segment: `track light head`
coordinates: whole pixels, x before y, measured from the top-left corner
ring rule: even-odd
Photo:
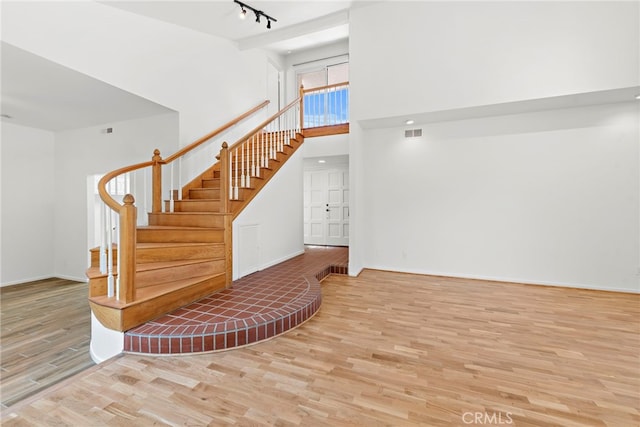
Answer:
[[[252,11],[255,15],[255,23],[261,23],[261,16],[267,19],[267,23],[266,28],[271,29],[272,22],[276,22],[278,20],[260,10],[258,10],[249,5],[244,3],[239,0],[233,0],[233,2],[239,5],[241,9],[239,16],[240,19],[245,19],[246,17],[247,11]]]

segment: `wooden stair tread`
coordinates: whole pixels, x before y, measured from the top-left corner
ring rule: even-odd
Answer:
[[[250,176],[250,187],[236,189],[239,199],[229,201],[229,213],[219,213],[220,208],[225,202],[219,196],[229,189],[222,188],[220,164],[216,163],[181,189],[186,197],[180,200],[164,201],[164,209],[173,212],[149,212],[149,225],[137,227],[135,273],[137,277],[134,301],[125,303],[106,297],[107,275],[100,273],[99,267],[92,267],[87,270],[87,275],[93,283],[90,288],[90,306],[101,323],[110,329],[125,331],[177,308],[228,287],[231,283],[230,264],[225,258],[230,249],[223,243],[230,239],[230,233],[223,228],[244,209],[296,150],[302,145],[303,137],[292,139],[285,135],[277,135],[278,141],[283,144],[273,151],[274,158],[269,158],[267,167],[252,165],[249,170],[259,172],[257,176]],[[96,253],[101,248],[96,248],[92,253],[92,266],[98,265],[100,254]],[[230,166],[240,165],[235,159]],[[114,255],[114,264],[118,261]]]
[[[144,301],[148,301],[152,299],[184,288],[201,282],[210,278],[224,275],[224,273],[219,273],[219,274],[199,276],[178,280],[154,286],[137,289],[135,302],[129,303],[123,303],[116,300],[115,297],[99,296],[89,298],[92,302],[103,306],[121,309],[139,304]]]
[[[213,198],[191,199],[184,197],[182,199],[173,201],[174,203],[187,202],[205,202],[220,201],[220,198]],[[171,201],[169,200],[165,200],[165,203],[169,203]],[[214,213],[216,212],[211,212]]]
[[[192,198],[184,197],[183,199],[179,200],[175,200],[174,203],[179,202],[218,202],[222,199],[218,198]],[[190,212],[186,211],[188,212],[167,212],[170,213],[203,213],[207,214],[216,213],[220,213],[218,212]],[[169,200],[164,201],[169,203]]]
[[[203,227],[199,227],[177,226],[164,226],[148,225],[146,226],[141,226],[137,227],[138,230],[142,229],[143,230],[189,230],[189,231],[196,230],[213,230],[218,231],[223,230],[223,228]]]
[[[225,259],[222,257],[216,257],[218,258],[195,259],[190,259],[171,261],[150,262],[144,263],[136,263],[136,272],[141,272],[175,267],[180,266],[192,265],[216,260]],[[87,273],[91,278],[106,277],[108,273],[101,273],[99,267],[90,267],[87,269]],[[114,277],[118,276],[117,271],[113,272]],[[114,265],[114,271],[116,266]]]
[[[138,272],[169,268],[180,266],[197,264],[207,262],[215,259],[211,258],[209,259],[198,259],[182,260],[172,261],[152,262],[140,264],[136,264],[136,271]]]
[[[223,246],[223,243],[214,243],[192,242],[144,242],[140,243],[137,243],[137,248],[153,248],[176,247],[205,247],[210,245],[214,245]],[[193,228],[192,226],[188,228]]]
[[[191,211],[184,212],[162,212],[152,213],[155,215],[168,215],[172,216],[183,215],[207,215],[224,216],[224,213],[216,212]],[[187,200],[210,201],[218,201],[221,199],[182,199],[181,201]]]

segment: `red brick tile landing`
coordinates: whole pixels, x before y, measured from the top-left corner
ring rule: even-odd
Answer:
[[[130,353],[157,354],[189,354],[225,350],[250,344],[279,335],[301,324],[313,316],[320,307],[322,300],[320,281],[330,274],[347,274],[348,248],[334,247],[307,247],[304,254],[269,268],[234,281],[232,288],[211,295],[182,308],[126,332],[124,350]]]

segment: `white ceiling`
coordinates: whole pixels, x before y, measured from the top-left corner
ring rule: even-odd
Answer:
[[[173,111],[165,107],[30,53],[2,41],[1,46],[1,96],[0,109],[3,114],[11,115],[11,120],[3,117],[1,121],[53,131],[81,128],[119,121],[145,117]]]
[[[240,6],[231,0],[187,1],[133,1],[105,0],[100,3],[151,18],[181,26],[227,39],[236,42],[241,49],[260,47],[285,55],[290,51],[303,50],[348,38],[348,11],[353,5],[355,1],[333,1],[327,0],[299,1],[247,0],[242,2],[276,19],[270,30],[266,28],[266,20],[263,16],[260,23],[255,22],[255,16],[249,9],[245,19],[240,19]]]
[[[1,121],[54,131],[87,127],[112,122],[145,117],[172,111],[167,108],[5,43],[1,41],[1,75],[0,110],[2,114],[11,115],[11,120],[3,117]],[[259,24],[249,10],[245,20],[239,19],[240,6],[231,0],[185,1],[133,1],[107,0],[100,3],[144,16],[225,38],[236,43],[240,49],[263,48],[281,54],[314,48],[348,38],[348,11],[356,1],[282,1],[248,0],[243,2],[278,20],[267,30],[264,17]],[[368,2],[359,2],[358,7]]]
[[[408,128],[413,128],[424,124],[458,120],[476,119],[486,117],[528,113],[556,109],[571,108],[632,101],[639,91],[639,87],[632,87],[591,92],[512,102],[449,110],[443,110],[400,116],[363,120],[359,121],[360,126],[367,129],[398,127],[404,126]],[[406,120],[413,120],[414,124],[406,125]]]

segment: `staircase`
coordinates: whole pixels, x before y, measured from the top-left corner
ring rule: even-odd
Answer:
[[[302,144],[304,139],[299,129],[268,130],[273,117],[229,148],[224,144],[219,156],[220,160],[182,188],[182,199],[155,203],[159,190],[154,189],[154,206],[148,217],[148,226],[128,226],[123,223],[123,212],[135,219],[136,213],[132,196],[125,196],[124,205],[120,206],[120,245],[111,244],[111,251],[100,248],[91,249],[91,265],[87,272],[89,280],[89,302],[94,315],[107,328],[119,331],[128,330],[218,291],[230,287],[232,283],[232,221],[249,203]],[[156,150],[154,161],[134,166],[158,168],[168,160],[162,160]],[[111,275],[100,262],[106,252],[112,261]],[[110,179],[130,167],[114,172],[102,179]],[[275,117],[281,123],[283,114],[293,103]],[[110,287],[115,295],[109,296],[109,281],[116,283]],[[126,239],[134,235],[135,239],[127,246]],[[125,259],[135,260],[125,266]],[[271,148],[265,151],[265,140]],[[260,158],[260,153],[266,154],[266,158]]]

